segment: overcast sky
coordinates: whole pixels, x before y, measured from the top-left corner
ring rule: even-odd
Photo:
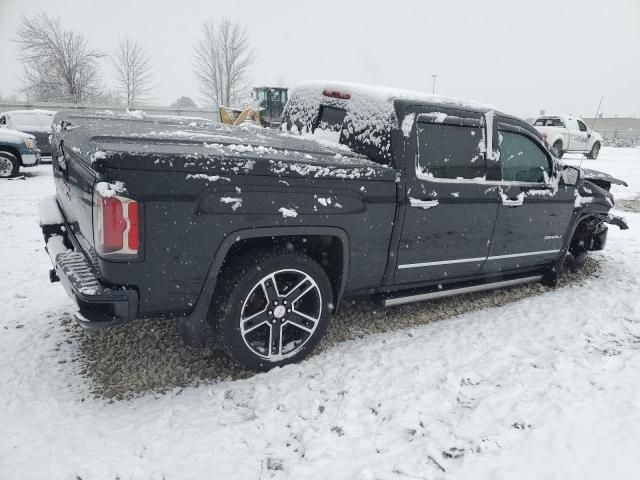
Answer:
[[[307,1],[127,0],[77,1],[69,0],[0,0],[0,95],[19,94],[21,66],[16,57],[15,28],[22,14],[30,15],[40,10],[61,17],[66,26],[84,34],[92,46],[111,53],[120,35],[127,34],[137,39],[149,52],[156,76],[155,104],[169,104],[181,95],[192,96],[201,107],[206,105],[198,93],[192,67],[193,47],[204,19],[227,16],[246,23],[257,56],[251,73],[254,85],[284,81],[288,87],[302,80],[319,79],[344,80],[431,91],[433,74],[437,74],[436,93],[490,103],[507,112],[526,117],[535,115],[540,111],[594,115],[600,96],[604,96],[603,113],[640,116],[640,0],[545,0],[527,1],[501,0],[433,1],[371,0],[365,1],[331,0]],[[105,83],[113,84],[110,65],[104,62]]]

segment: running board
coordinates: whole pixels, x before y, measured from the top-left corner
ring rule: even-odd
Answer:
[[[452,296],[469,293],[508,287],[523,284],[541,281],[543,277],[539,275],[534,276],[508,280],[459,288],[448,290],[440,290],[432,292],[408,296],[385,299],[384,304],[385,307],[394,306]]]

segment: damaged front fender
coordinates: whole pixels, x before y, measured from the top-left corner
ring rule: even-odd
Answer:
[[[628,184],[624,181],[610,175],[606,173],[591,169],[583,168],[582,171],[582,178],[602,187],[606,186],[607,191],[612,184],[621,185],[628,187]]]

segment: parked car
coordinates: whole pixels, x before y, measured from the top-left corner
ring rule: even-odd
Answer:
[[[550,146],[552,151],[559,159],[566,153],[581,153],[592,159],[596,159],[603,143],[603,139],[600,134],[590,129],[582,119],[571,115],[553,115],[549,116],[541,116],[535,119],[533,124]]]
[[[3,127],[31,134],[35,137],[39,146],[42,155],[47,156],[51,155],[50,137],[53,118],[56,112],[47,110],[37,109],[31,110],[17,110],[0,113],[0,127]]]
[[[39,165],[41,157],[35,137],[26,133],[4,128],[0,130],[0,178],[10,178],[18,175],[20,167],[29,167]]]
[[[622,182],[599,172],[597,185],[579,169],[563,165],[551,155],[538,132],[526,122],[479,105],[417,93],[370,88],[357,85],[309,83],[292,90],[284,115],[283,132],[251,126],[184,127],[173,122],[138,120],[116,115],[63,113],[56,115],[53,142],[53,170],[57,195],[41,204],[41,220],[47,250],[53,263],[52,281],[60,280],[79,307],[78,321],[89,328],[110,326],[140,318],[178,318],[184,339],[198,345],[208,335],[246,368],[263,370],[301,360],[318,344],[333,313],[345,297],[379,294],[387,306],[537,281],[555,286],[562,263],[569,254],[577,258],[605,247],[608,222],[627,229],[625,221],[609,213],[614,199],[605,187]]]

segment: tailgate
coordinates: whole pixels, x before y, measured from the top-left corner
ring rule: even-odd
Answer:
[[[52,154],[52,161],[57,200],[68,224],[72,236],[83,251],[88,254],[93,263],[95,259],[93,232],[93,192],[96,179],[96,173],[76,149],[63,144],[63,149],[54,148]]]

